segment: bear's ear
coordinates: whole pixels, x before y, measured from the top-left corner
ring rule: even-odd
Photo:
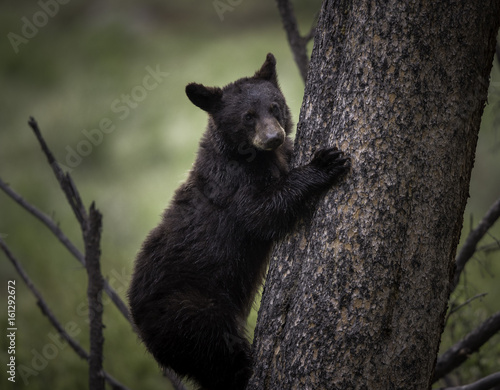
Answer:
[[[276,85],[278,85],[277,79],[276,66],[276,59],[272,53],[268,53],[265,61],[261,68],[255,73],[254,77],[259,79],[263,79],[269,81],[270,81]]]
[[[186,94],[192,103],[203,110],[211,113],[215,111],[221,101],[222,97],[222,89],[215,87],[206,87],[201,84],[191,83],[186,86]]]

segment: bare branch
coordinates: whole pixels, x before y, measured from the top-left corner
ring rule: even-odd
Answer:
[[[42,149],[45,154],[50,165],[59,183],[61,188],[65,194],[72,209],[83,230],[85,222],[87,219],[86,211],[80,196],[69,174],[68,173],[64,173],[43,138],[37,123],[33,117],[31,117],[28,123],[32,129],[39,142]]]
[[[452,304],[449,312],[445,320],[445,325],[449,319],[450,316],[465,306],[469,304],[473,301],[477,299],[481,298],[487,295],[487,293],[480,293],[482,294],[478,294],[471,298],[470,298],[463,303],[459,305],[455,306],[456,305]]]
[[[131,319],[130,313],[127,306],[126,305],[115,290],[110,286],[107,280],[104,280],[104,285],[103,289],[108,295],[111,299],[115,305],[130,324],[132,324]]]
[[[12,189],[0,178],[0,189],[2,190],[17,203],[44,224],[59,240],[78,261],[85,267],[85,260],[84,256],[62,231],[59,227],[51,218],[24,199]],[[128,308],[118,294],[109,284],[105,279],[104,284],[104,289],[113,302],[125,318],[131,323],[131,317]]]
[[[453,387],[440,388],[439,390],[486,390],[493,389],[494,386],[500,385],[500,372],[497,372],[470,384],[461,386]]]
[[[45,224],[61,241],[80,262],[84,266],[87,264],[89,256],[89,248],[87,248],[87,243],[86,234],[89,234],[89,219],[78,191],[69,173],[64,173],[54,157],[43,137],[37,123],[34,118],[30,118],[29,124],[35,134],[62,189],[66,196],[81,227],[86,247],[86,257],[83,256],[65,236],[54,221],[23,199],[5,184],[1,188],[18,203]],[[132,324],[131,317],[128,309],[124,302],[106,280],[103,280],[103,288],[128,322]],[[164,374],[172,383],[176,390],[186,390],[179,378],[176,374],[170,371],[165,371]],[[120,389],[125,389],[113,378],[101,370],[101,375],[103,375],[113,388]],[[96,212],[100,215],[92,204],[90,211],[91,213]],[[96,332],[99,326],[96,322],[95,326]],[[89,359],[88,353],[85,358]],[[91,368],[90,372],[96,371]],[[97,257],[101,256],[99,251]],[[95,252],[92,256],[96,256]]]
[[[103,286],[103,280],[100,268],[100,244],[102,224],[102,216],[93,202],[89,210],[89,215],[84,232],[86,266],[88,277],[88,287],[87,292],[89,307],[90,335],[89,377],[89,388],[95,390],[104,390],[105,386],[104,377],[102,376],[103,350],[104,337],[103,336],[103,324],[102,319],[103,309],[101,297]]]
[[[448,373],[462,364],[471,354],[475,352],[500,330],[500,312],[497,312],[478,327],[467,335],[465,338],[454,345],[438,358],[434,374],[433,383]]]
[[[106,381],[111,387],[114,390],[130,390],[125,386],[123,385],[119,382],[112,376],[105,371],[102,372],[104,373],[102,373]]]
[[[83,255],[62,231],[56,223],[47,215],[28,202],[13,190],[0,178],[0,188],[10,197],[31,214],[42,222],[59,240],[80,263],[85,267],[85,260]]]
[[[308,34],[303,37],[303,38],[304,39],[306,46],[308,42],[314,39],[316,32],[316,26],[319,15],[319,12],[315,15],[313,23]]]
[[[37,300],[37,304],[40,308],[43,314],[48,317],[49,320],[59,333],[70,345],[81,358],[86,359],[88,358],[87,354],[83,348],[67,334],[63,327],[50,309],[40,293],[20,264],[1,237],[0,238],[0,247],[3,251],[25,283]]]
[[[285,31],[286,31],[287,37],[289,43],[296,63],[298,67],[303,80],[305,82],[307,78],[308,67],[309,63],[309,58],[307,54],[307,43],[315,36],[315,23],[308,34],[304,38],[300,35],[297,22],[292,5],[289,0],[277,0],[277,4]]]
[[[73,210],[83,230],[84,228],[84,222],[87,218],[85,209],[75,185],[69,174],[63,172],[53,155],[43,137],[37,123],[34,118],[30,118],[29,124],[36,136],[53,170],[55,175]],[[44,223],[78,261],[85,267],[85,260],[83,255],[61,230],[58,226],[52,219],[25,200],[0,179],[0,188],[8,195],[31,214]],[[104,283],[104,289],[113,302],[125,318],[131,323],[131,319],[129,311],[126,305],[109,283],[105,280]]]
[[[492,252],[494,252],[500,250],[500,244],[497,240],[497,242],[484,245],[478,248],[477,249],[478,253],[480,251],[488,254]]]
[[[37,304],[44,315],[46,316],[62,338],[67,341],[71,348],[76,352],[78,356],[85,360],[89,361],[89,355],[85,349],[81,347],[81,345],[67,333],[62,325],[52,312],[42,295],[35,286],[17,259],[10,250],[1,237],[0,238],[0,247],[10,261],[29,289],[37,300]],[[113,389],[120,390],[128,390],[128,388],[123,385],[106,372],[102,372],[103,375],[107,382],[111,385]]]
[[[466,264],[473,255],[475,253],[477,245],[486,233],[490,227],[494,225],[494,224],[500,216],[500,197],[490,208],[477,227],[470,232],[456,259],[456,267],[454,279],[452,287],[452,291],[455,289],[459,282],[460,276]]]

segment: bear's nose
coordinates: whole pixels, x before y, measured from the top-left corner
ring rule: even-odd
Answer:
[[[252,141],[253,145],[259,149],[268,151],[272,151],[279,147],[283,143],[285,139],[286,134],[284,130],[279,123],[275,118],[265,118],[262,120],[257,122],[255,130],[255,134]]]
[[[265,149],[269,150],[273,150],[280,146],[283,142],[284,141],[284,137],[282,132],[271,132],[273,133],[266,134],[266,136],[264,140]]]

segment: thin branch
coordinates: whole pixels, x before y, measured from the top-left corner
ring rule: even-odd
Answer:
[[[85,260],[84,256],[69,239],[52,219],[44,213],[28,202],[13,190],[0,178],[0,189],[2,190],[17,203],[44,224],[80,263],[85,267]],[[115,305],[126,319],[131,324],[131,317],[128,308],[118,294],[109,284],[105,279],[104,284],[104,289]]]
[[[62,169],[53,155],[43,137],[36,121],[33,117],[30,117],[29,124],[35,134],[46,157],[74,213],[81,226],[82,232],[85,231],[88,218],[87,214],[79,193],[69,173],[64,173]],[[127,307],[115,291],[105,281],[104,288],[112,300],[129,322],[131,322],[131,318]]]
[[[20,264],[1,237],[0,238],[0,246],[3,251],[25,283],[37,300],[37,304],[40,308],[43,314],[48,317],[48,318],[51,323],[61,335],[70,345],[81,358],[87,359],[87,355],[83,348],[66,333],[64,329],[46,303],[42,296]]]
[[[105,386],[104,377],[102,376],[103,352],[103,345],[104,341],[103,332],[103,323],[102,319],[103,309],[101,297],[103,286],[103,279],[100,268],[100,244],[102,225],[102,215],[95,207],[93,202],[89,210],[89,215],[85,230],[83,232],[85,244],[86,267],[88,276],[88,287],[87,292],[89,308],[90,334],[89,378],[89,387],[93,390],[104,390]]]
[[[456,267],[454,279],[452,287],[452,292],[458,284],[461,274],[466,264],[473,255],[479,242],[487,232],[490,227],[494,225],[494,224],[500,216],[500,197],[490,208],[477,227],[470,232],[456,259]]]
[[[84,242],[88,226],[88,217],[84,206],[78,191],[69,173],[64,173],[43,138],[41,132],[35,119],[31,117],[29,123],[36,136],[59,183],[61,188],[65,194],[81,227],[82,232],[84,235]],[[115,291],[111,287],[108,282],[104,279],[104,289],[121,312],[130,323],[132,323],[130,314],[127,307]],[[165,371],[165,375],[172,383],[176,390],[185,390],[185,388],[176,374],[170,371]],[[83,260],[82,264],[86,264],[86,260]],[[45,221],[41,219],[43,223]],[[103,375],[106,376],[105,372]]]
[[[313,40],[316,34],[316,29],[317,21],[319,16],[319,12],[315,15],[314,20],[309,32],[303,37],[304,42],[305,40],[305,44],[306,46],[309,41]]]
[[[123,385],[119,382],[112,376],[105,371],[102,372],[102,373],[106,381],[111,387],[114,390],[130,390],[125,386]]]
[[[488,236],[494,240],[495,242],[492,244],[494,245],[498,248],[500,248],[500,240],[495,237],[494,235],[489,232],[487,232]],[[477,249],[479,250],[483,249],[481,248],[481,247]]]
[[[437,360],[433,381],[434,382],[441,378],[448,373],[462,364],[473,353],[479,350],[482,345],[483,345],[500,330],[500,312],[497,312],[478,327],[467,335],[464,339],[460,341],[447,350],[444,354],[440,356]]]
[[[289,0],[277,0],[277,4],[285,31],[286,31],[287,37],[289,43],[296,63],[299,69],[303,81],[306,82],[309,63],[309,58],[307,54],[307,44],[315,35],[315,23],[308,34],[303,37],[300,35],[297,22],[292,5]]]
[[[68,173],[64,173],[62,169],[53,155],[42,136],[37,123],[33,117],[30,117],[29,124],[38,140],[39,143],[59,183],[61,188],[66,196],[69,203],[73,211],[83,230],[87,217],[86,211],[80,196],[73,181]]]
[[[42,222],[59,240],[80,263],[85,267],[85,260],[83,255],[62,231],[56,223],[47,215],[28,202],[13,190],[0,178],[0,189],[2,190],[10,197],[32,215]]]
[[[445,320],[445,325],[448,321],[450,316],[475,300],[483,297],[487,295],[489,293],[480,293],[482,294],[478,294],[473,297],[470,298],[463,303],[459,305],[455,306],[452,304],[449,312]]]
[[[484,245],[478,248],[477,249],[478,252],[484,252],[488,254],[492,252],[494,252],[500,250],[500,244],[498,241],[496,242]]]
[[[118,309],[129,323],[132,324],[131,319],[130,313],[126,305],[115,290],[110,286],[107,280],[104,280],[104,284],[103,288],[104,290]]]
[[[493,389],[494,386],[500,385],[500,372],[497,372],[470,384],[461,386],[453,387],[440,388],[439,390],[486,390]]]
[[[81,358],[87,361],[89,360],[89,355],[85,349],[74,339],[67,333],[62,325],[55,316],[41,294],[35,286],[17,259],[10,250],[10,249],[0,236],[0,247],[10,261],[29,289],[37,300],[37,304],[42,312],[48,319],[63,339],[67,341],[70,346],[77,354]],[[120,390],[128,390],[128,388],[123,385],[106,372],[102,372],[103,375],[107,382],[111,385],[113,389]]]

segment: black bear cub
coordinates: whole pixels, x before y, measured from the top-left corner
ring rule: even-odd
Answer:
[[[288,136],[292,129],[290,113],[277,82],[276,63],[273,54],[268,54],[264,63],[253,77],[240,79],[222,88],[208,87],[193,83],[186,86],[186,93],[191,102],[209,114],[208,126],[201,140],[196,160],[185,183],[178,188],[159,225],[149,233],[137,258],[129,295],[132,316],[141,339],[161,366],[172,369],[180,375],[193,379],[205,390],[244,390],[251,373],[251,349],[245,333],[245,325],[256,291],[262,282],[273,243],[292,230],[297,219],[304,214],[306,202],[328,188],[349,166],[347,158],[335,148],[321,149],[308,165],[292,169],[288,168],[293,144]]]

